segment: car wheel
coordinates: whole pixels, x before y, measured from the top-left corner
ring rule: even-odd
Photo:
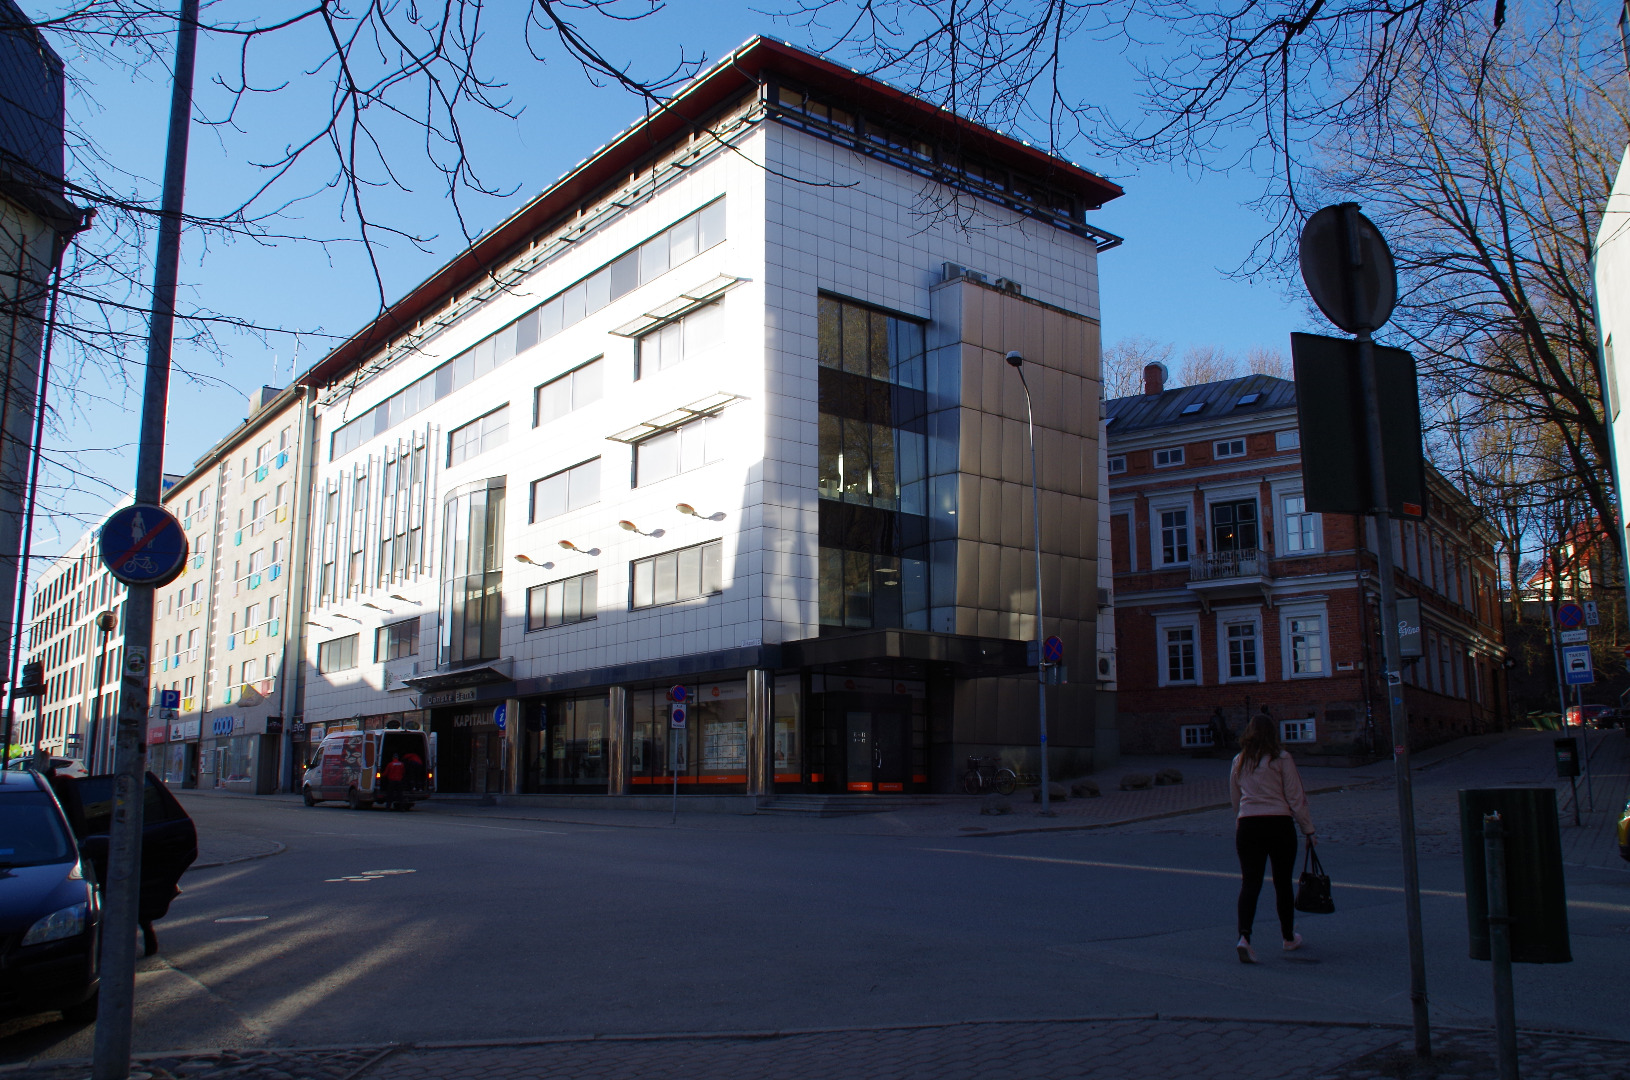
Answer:
[[[306,786],[303,790],[303,795],[304,803],[307,807],[311,807],[317,805],[318,801],[315,797],[310,787]]]
[[[362,798],[360,793],[357,788],[353,787],[349,789],[346,801],[350,809],[355,810],[361,810],[371,808],[371,800],[366,802]]]
[[[62,1010],[63,1018],[72,1024],[88,1024],[96,1022],[99,1004],[99,991],[82,1002]]]

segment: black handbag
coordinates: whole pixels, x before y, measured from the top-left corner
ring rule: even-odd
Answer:
[[[1330,914],[1335,910],[1330,881],[1311,843],[1307,848],[1293,907],[1298,911],[1314,914]]]

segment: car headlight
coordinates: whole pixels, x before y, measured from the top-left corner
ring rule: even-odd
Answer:
[[[25,934],[20,944],[24,947],[77,936],[85,931],[89,905],[83,902],[59,910],[38,920]]]

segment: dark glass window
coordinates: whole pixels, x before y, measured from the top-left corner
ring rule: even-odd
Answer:
[[[458,490],[445,501],[442,541],[442,593],[440,607],[439,664],[495,659],[499,654],[505,490],[504,478],[496,478]]]
[[[1248,499],[1234,502],[1212,504],[1212,551],[1236,551],[1255,550],[1258,546],[1257,507],[1255,500]]]
[[[322,674],[353,669],[358,666],[358,651],[359,635],[353,634],[348,636],[320,643],[318,647],[318,669]]]
[[[597,617],[597,571],[528,589],[527,596],[527,631],[533,631],[590,620]]]
[[[633,592],[631,606],[636,609],[692,599],[722,591],[722,544],[719,540],[632,562]]]
[[[416,618],[382,626],[378,630],[376,636],[376,661],[388,661],[417,654],[419,650],[420,619]]]
[[[508,409],[506,405],[452,431],[449,436],[448,466],[455,466],[480,454],[502,445],[507,441]]]

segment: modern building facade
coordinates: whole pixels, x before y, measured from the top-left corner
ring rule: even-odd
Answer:
[[[1630,412],[1623,411],[1621,393],[1630,391],[1630,371],[1624,367],[1630,360],[1630,149],[1626,150],[1604,207],[1593,254],[1596,318],[1600,358],[1600,384],[1612,451],[1612,466],[1618,502],[1618,520],[1615,546],[1621,551],[1630,551],[1630,517],[1626,513],[1629,496],[1624,487],[1622,465],[1630,449]]]
[[[152,687],[155,701],[146,736],[151,768],[170,783],[260,794],[286,786],[295,766],[286,743],[298,705],[299,662],[303,625],[303,579],[310,468],[309,454],[312,393],[305,389],[263,387],[250,396],[247,419],[202,456],[164,495],[165,506],[181,520],[189,539],[189,559],[181,576],[155,593]],[[178,708],[161,708],[159,691],[173,691]]]
[[[970,753],[997,753],[1024,771],[1036,771],[1036,691],[1025,643],[1037,635],[1025,394],[1005,354],[1021,352],[1035,400],[1046,632],[1063,637],[1071,681],[1050,691],[1054,772],[1082,771],[1116,754],[1111,669],[1098,666],[1109,584],[1101,556],[1097,254],[1116,241],[1086,219],[1120,190],[1102,178],[790,47],[755,38],[535,199],[305,374],[315,403],[304,747],[337,729],[421,724],[434,734],[441,792],[626,795],[667,789],[675,759],[685,793],[915,793],[948,789]]]
[[[1263,375],[1167,390],[1162,365],[1150,365],[1143,394],[1106,403],[1122,745],[1130,752],[1167,753],[1211,747],[1218,719],[1238,735],[1246,718],[1266,704],[1284,740],[1301,754],[1346,759],[1376,757],[1392,745],[1382,683],[1374,529],[1365,518],[1308,512],[1303,492],[1294,383]],[[1505,659],[1493,534],[1464,496],[1429,467],[1426,516],[1394,523],[1392,541],[1398,595],[1420,599],[1422,657],[1403,666],[1412,745],[1428,745],[1461,735],[1501,729],[1506,722]]]
[[[39,663],[45,692],[41,696],[17,701],[16,749],[31,754],[36,746],[48,753],[83,759],[91,766],[105,766],[111,761],[107,724],[117,716],[122,638],[120,633],[126,587],[106,572],[95,548],[95,531],[85,533],[38,578],[29,601],[24,662]]]

